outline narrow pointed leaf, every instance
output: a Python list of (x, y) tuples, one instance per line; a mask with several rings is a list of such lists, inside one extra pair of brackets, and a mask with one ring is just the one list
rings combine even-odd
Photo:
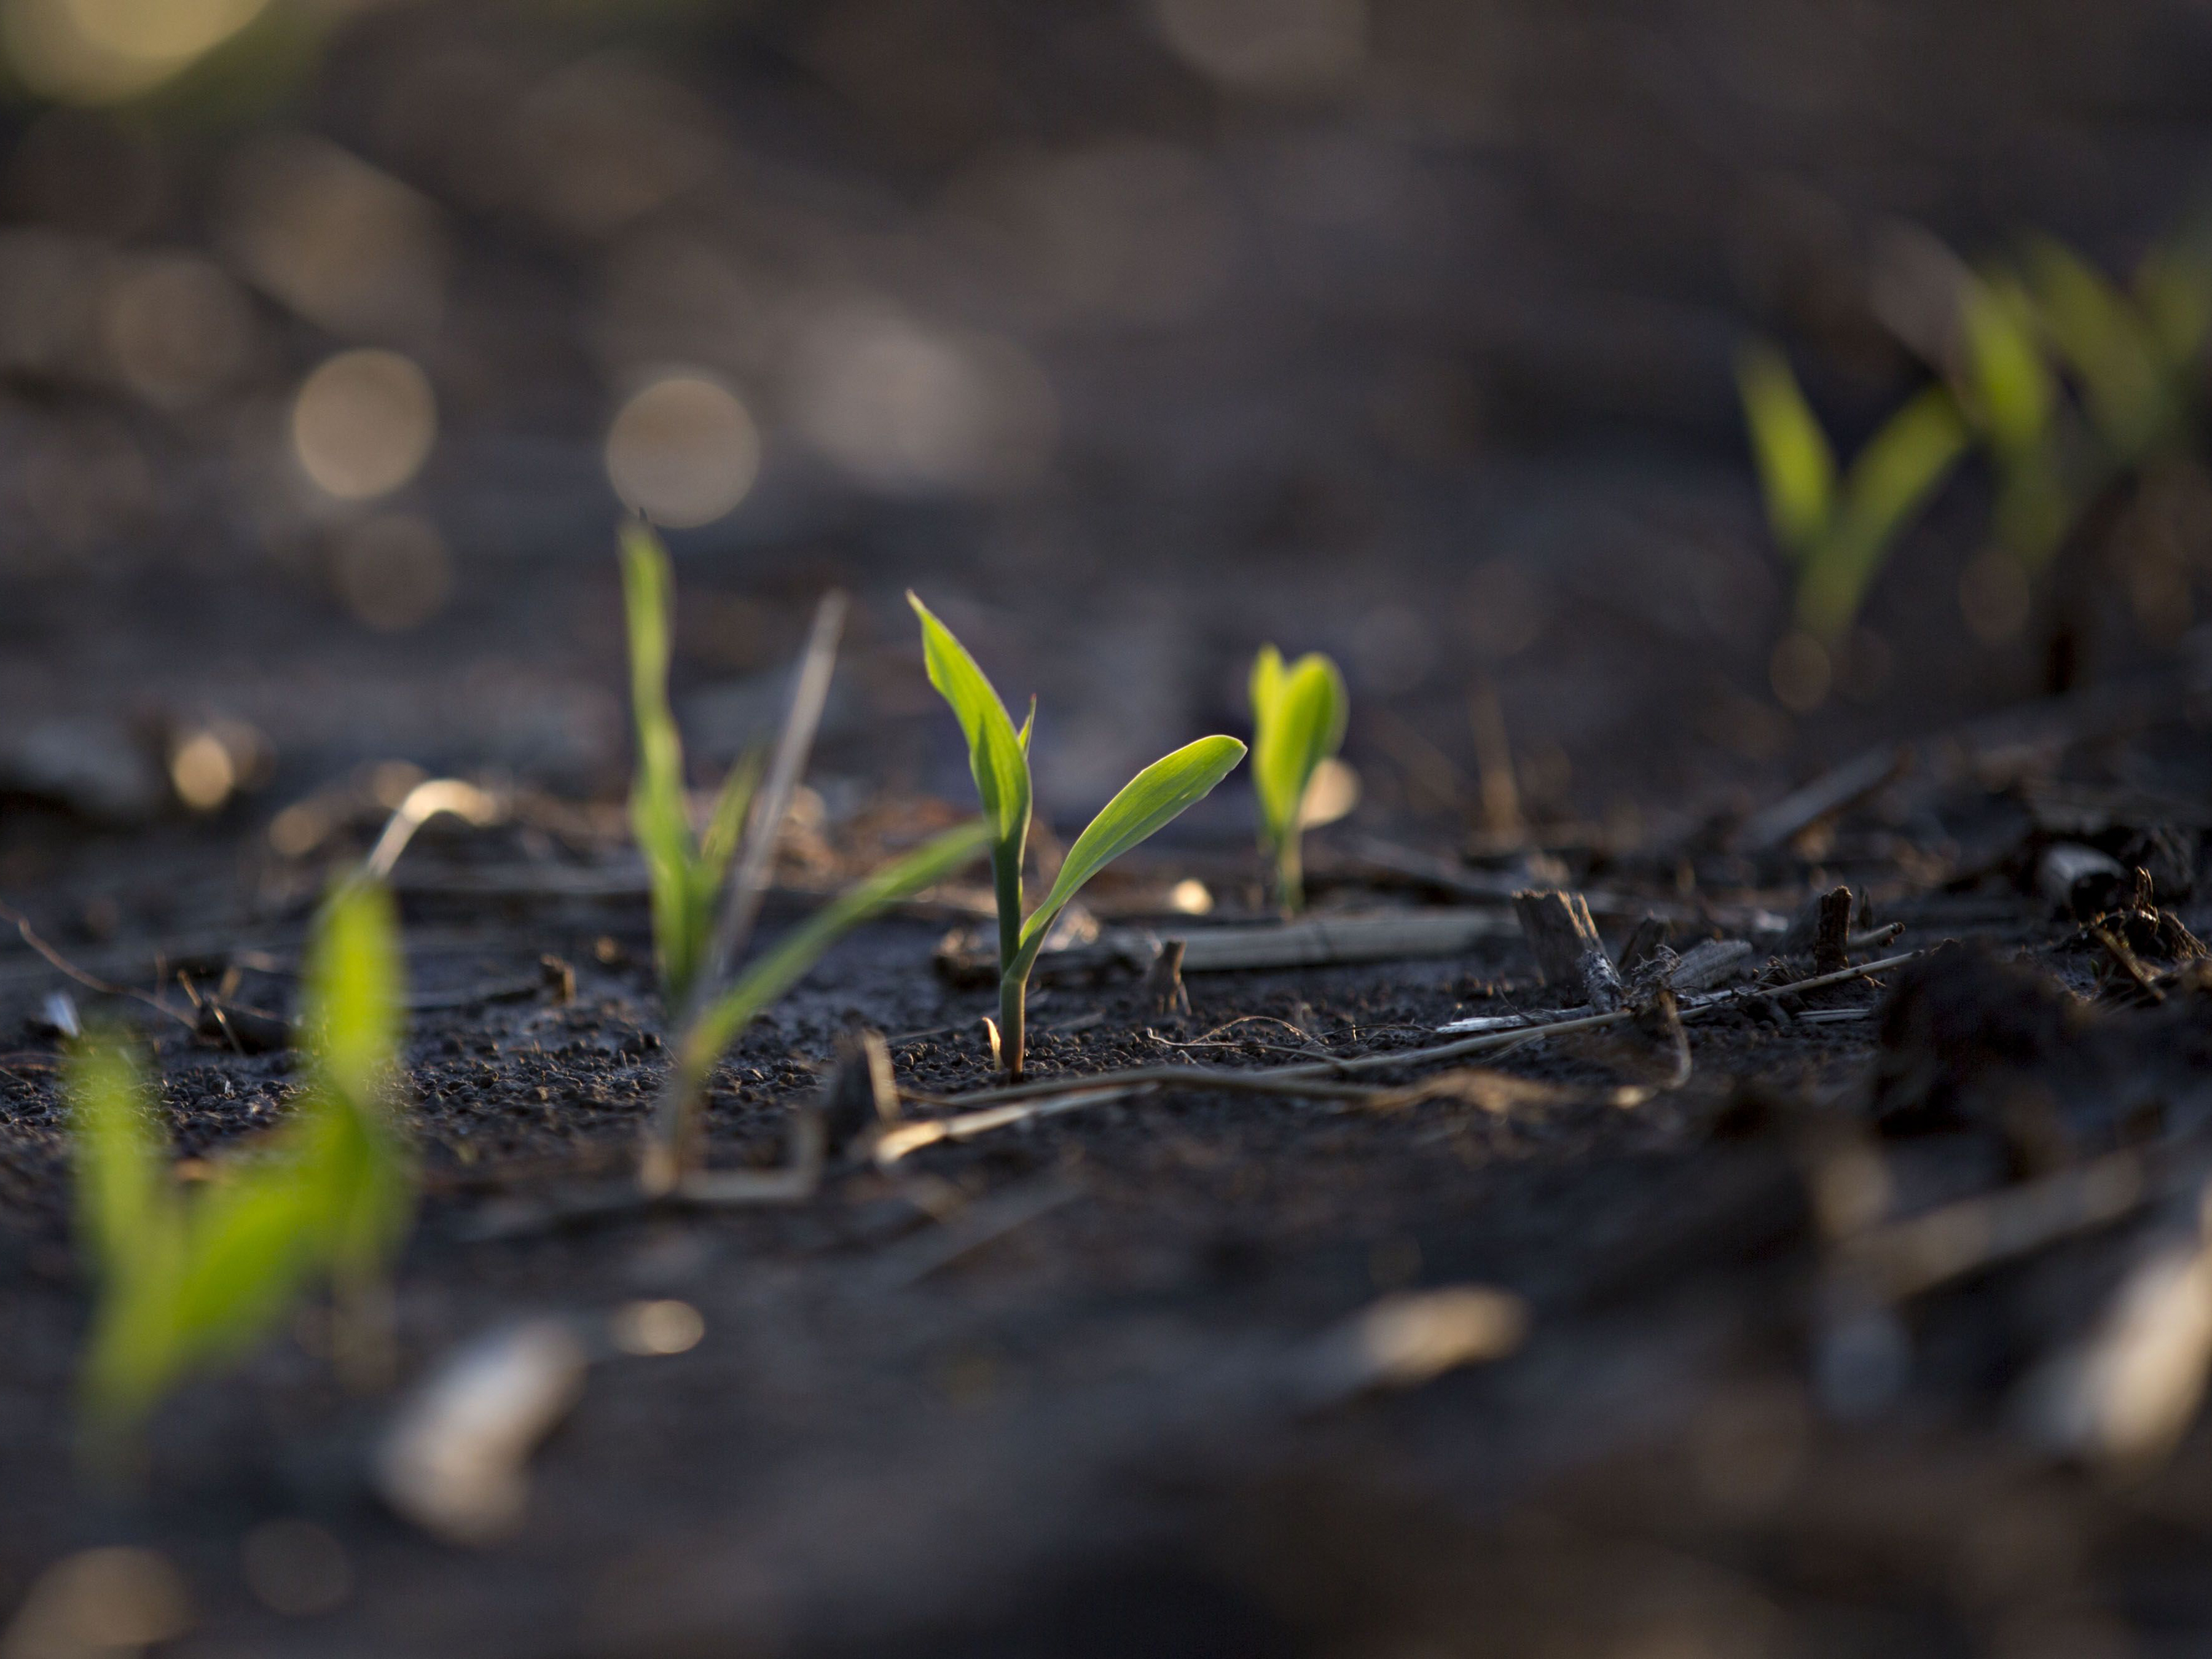
[(1066, 854), (1048, 895), (1022, 927), (1017, 969), (1024, 973), (1054, 919), (1080, 888), (1103, 867), (1150, 836), (1209, 793), (1244, 757), (1247, 745), (1234, 738), (1218, 735), (1202, 738), (1151, 764), (1124, 787), (1082, 832)]
[(1794, 556), (1802, 555), (1828, 523), (1833, 510), (1837, 467), (1832, 451), (1784, 356), (1771, 347), (1755, 344), (1741, 352), (1737, 365), (1738, 385), (1772, 533), (1782, 548)]
[(1031, 814), (1031, 786), (1024, 734), (1018, 733), (1000, 697), (968, 651), (912, 592), (907, 596), (921, 623), (929, 680), (953, 710), (965, 736), (981, 805), (996, 844), (1018, 851), (1026, 838)]
[(1902, 407), (1868, 443), (1853, 464), (1835, 527), (1820, 539), (1802, 571), (1796, 599), (1797, 620), (1808, 631), (1832, 646), (1848, 630), (1892, 542), (1934, 495), (1966, 452), (1969, 434), (1954, 401), (1942, 387), (1932, 385)]
[(198, 1370), (236, 1358), (267, 1334), (318, 1266), (318, 1256), (301, 1244), (312, 1237), (316, 1192), (311, 1177), (290, 1158), (241, 1170), (201, 1194), (193, 1206), (185, 1262), (176, 1285), (177, 1367)]
[(702, 1079), (748, 1024), (808, 972), (839, 937), (885, 908), (937, 883), (979, 855), (992, 841), (992, 828), (980, 818), (942, 834), (844, 891), (792, 931), (758, 959), (701, 1017), (685, 1039), (678, 1064), (686, 1079)]
[(396, 1060), (400, 1022), (401, 979), (396, 921), (389, 893), (379, 884), (355, 879), (338, 884), (327, 900), (308, 953), (303, 1021), (313, 1054), (313, 1075), (332, 1091), (367, 1109), (387, 1088)]
[(708, 917), (698, 907), (693, 871), (697, 854), (685, 805), (682, 746), (668, 699), (672, 581), (668, 557), (657, 536), (641, 521), (631, 520), (622, 527), (620, 546), (637, 752), (636, 773), (629, 805), (633, 832), (647, 870), (658, 965), (665, 993), (678, 1000), (696, 969)]
[(1256, 732), (1260, 725), (1271, 718), (1279, 698), (1285, 665), (1280, 652), (1272, 642), (1262, 646), (1255, 656), (1250, 674), (1249, 690), (1250, 706)]
[(1977, 418), (1997, 453), (2016, 463), (2033, 455), (2043, 447), (2057, 396), (2054, 379), (2035, 333), (2032, 307), (2017, 285), (2007, 281), (1975, 279), (1966, 283), (1961, 301), (1961, 322), (1971, 400)]
[(697, 863), (709, 913), (744, 830), (747, 812), (752, 802), (763, 769), (763, 759), (758, 750), (747, 750), (730, 769), (718, 793), (707, 829), (700, 842)]
[(143, 1078), (130, 1052), (118, 1041), (100, 1040), (83, 1042), (70, 1055), (67, 1074), (78, 1231), (105, 1279), (127, 1273), (146, 1254), (173, 1246), (164, 1236), (176, 1200), (168, 1182), (167, 1142), (149, 1117)]
[(2154, 339), (2125, 295), (2100, 271), (2063, 244), (2044, 237), (2030, 246), (2025, 268), (2042, 329), (2080, 382), (2086, 408), (2105, 442), (2123, 459), (2134, 459), (2156, 441), (2166, 416), (2166, 394)]

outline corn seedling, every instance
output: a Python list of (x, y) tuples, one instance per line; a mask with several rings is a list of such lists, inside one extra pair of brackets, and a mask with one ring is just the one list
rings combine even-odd
[(1103, 808), (1069, 849), (1043, 902), (1024, 917), (1023, 866), (1032, 814), (1032, 783), (1029, 757), (1035, 705), (1018, 731), (996, 690), (963, 646), (911, 592), (908, 597), (920, 621), (928, 678), (957, 718), (963, 732), (988, 834), (994, 879), (999, 939), (1000, 1015), (996, 1035), (1001, 1068), (1015, 1079), (1024, 1073), (1025, 1000), (1028, 978), (1052, 923), (1085, 884), (1105, 866), (1152, 835), (1211, 792), (1247, 752), (1243, 742), (1224, 735), (1209, 736), (1174, 751), (1143, 769)]
[(988, 839), (988, 826), (978, 819), (942, 834), (840, 894), (764, 953), (719, 995), (709, 999), (676, 1040), (674, 1066), (666, 1086), (657, 1129), (641, 1168), (641, 1182), (648, 1194), (662, 1195), (676, 1191), (701, 1163), (700, 1106), (712, 1069), (747, 1025), (806, 974), (840, 937), (876, 914), (943, 880), (981, 852)]
[(1276, 903), (1287, 915), (1303, 908), (1302, 837), (1308, 793), (1317, 768), (1340, 748), (1348, 719), (1348, 697), (1341, 672), (1333, 660), (1321, 653), (1310, 653), (1288, 666), (1273, 644), (1263, 647), (1255, 660), (1250, 677), (1250, 700), (1253, 716), (1252, 775), (1259, 816), (1261, 848), (1269, 865)]
[(2212, 331), (2212, 264), (2191, 245), (2174, 241), (2154, 249), (2138, 269), (2130, 292), (2122, 289), (2073, 251), (2047, 236), (2031, 242), (2022, 260), (2022, 288), (2032, 303), (2037, 325), (2057, 359), (2080, 391), (2083, 410), (2113, 472), (2136, 471), (2175, 450), (2187, 436), (2194, 412), (2196, 382), (2208, 333)]
[(657, 965), (665, 1004), (672, 1011), (684, 1006), (707, 964), (717, 907), (760, 775), (757, 762), (743, 759), (728, 772), (702, 831), (695, 830), (687, 802), (682, 744), (668, 699), (672, 582), (669, 558), (659, 539), (642, 521), (631, 520), (622, 530), (620, 546), (631, 673), (631, 695), (638, 752), (630, 807), (633, 831), (647, 869)]
[(665, 697), (671, 589), (665, 552), (642, 524), (624, 531), (623, 547), (640, 751), (633, 800), (633, 823), (647, 860), (675, 1056), (641, 1166), (640, 1184), (653, 1196), (672, 1193), (702, 1164), (701, 1107), (712, 1068), (747, 1025), (789, 989), (843, 933), (878, 912), (945, 878), (981, 851), (988, 831), (980, 821), (946, 831), (834, 898), (732, 980), (728, 970), (746, 941), (771, 873), (775, 848), (826, 700), (845, 601), (834, 592), (823, 600), (795, 677), (790, 706), (766, 772), (747, 763), (725, 785), (707, 830), (695, 846), (683, 795), (681, 752)]
[(1738, 381), (1771, 525), (1778, 544), (1797, 568), (1794, 606), (1797, 627), (1829, 648), (1847, 635), (1888, 551), (1955, 467), (1968, 447), (1967, 426), (1952, 394), (1942, 386), (1929, 386), (1906, 402), (1869, 438), (1847, 471), (1838, 472), (1833, 450), (1784, 356), (1771, 347), (1753, 346), (1739, 359)]
[(2033, 574), (2050, 562), (2077, 515), (2079, 495), (2069, 477), (2075, 470), (2057, 381), (2047, 361), (2032, 297), (2020, 283), (2000, 272), (1967, 280), (1960, 296), (1958, 362), (1954, 372), (1960, 403), (1990, 465), (1994, 479), (1992, 527), (1996, 540)]
[(306, 1088), (289, 1119), (254, 1154), (222, 1160), (211, 1180), (185, 1187), (169, 1173), (167, 1141), (153, 1123), (140, 1065), (119, 1041), (88, 1041), (72, 1055), (68, 1079), (79, 1228), (99, 1279), (98, 1304), (82, 1381), (88, 1417), (101, 1450), (114, 1452), (179, 1381), (232, 1364), (263, 1340), (312, 1282), (327, 1281), (336, 1296), (342, 1358), (359, 1375), (377, 1360), (384, 1335), (386, 1272), (412, 1212), (412, 1174), (390, 1103), (397, 1074), (400, 969), (390, 901), (380, 887), (359, 878), (340, 884), (324, 908), (313, 943), (301, 1027), (309, 1057)]

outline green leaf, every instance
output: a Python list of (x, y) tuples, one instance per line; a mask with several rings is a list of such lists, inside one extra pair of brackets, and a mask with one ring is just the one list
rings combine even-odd
[(392, 903), (380, 883), (358, 877), (337, 883), (319, 914), (309, 951), (301, 1026), (309, 1046), (304, 1098), (257, 1157), (230, 1160), (207, 1185), (180, 1190), (169, 1170), (164, 1142), (148, 1120), (131, 1060), (115, 1044), (88, 1045), (72, 1062), (70, 1081), (79, 1210), (100, 1270), (100, 1298), (83, 1377), (88, 1407), (103, 1428), (129, 1428), (185, 1373), (230, 1361), (269, 1333), (310, 1279), (361, 1284), (382, 1273), (412, 1212), (411, 1170), (388, 1103), (398, 1066), (402, 975)]
[(2212, 332), (2212, 262), (2199, 237), (2154, 248), (2138, 268), (2134, 285), (2137, 307), (2168, 370), (2178, 374), (2193, 368)]
[(1891, 544), (1912, 516), (1921, 510), (1966, 452), (1969, 434), (1954, 401), (1941, 386), (1930, 386), (1901, 407), (1862, 449), (1844, 482), (1842, 503), (1834, 527), (1816, 544), (1802, 572), (1796, 599), (1797, 620), (1813, 635), (1832, 646), (1848, 631)]
[(167, 1140), (150, 1119), (143, 1079), (131, 1051), (117, 1040), (94, 1038), (77, 1045), (70, 1054), (66, 1072), (78, 1230), (101, 1275), (111, 1279), (124, 1274), (150, 1252), (174, 1249), (175, 1197), (168, 1182)]
[(397, 1127), (382, 1110), (364, 1110), (325, 1092), (302, 1100), (291, 1129), (299, 1150), (297, 1178), (312, 1197), (303, 1224), (320, 1257), (339, 1273), (357, 1279), (379, 1273), (404, 1237), (413, 1210), (412, 1170)]
[(1316, 768), (1341, 745), (1348, 714), (1348, 698), (1340, 669), (1324, 654), (1310, 653), (1285, 670), (1278, 652), (1271, 646), (1265, 647), (1253, 670), (1255, 738), (1252, 754), (1255, 788), (1261, 805), (1264, 838), (1271, 848), (1279, 848), (1299, 830), (1299, 814)]
[(1771, 530), (1778, 544), (1793, 557), (1802, 556), (1828, 524), (1834, 509), (1836, 465), (1832, 451), (1784, 356), (1772, 347), (1754, 343), (1740, 353), (1737, 367), (1738, 385)]
[(374, 1270), (403, 1234), (412, 1206), (410, 1173), (388, 1103), (398, 1072), (403, 990), (397, 922), (389, 894), (378, 884), (353, 880), (335, 888), (311, 949), (305, 1023), (313, 1036), (308, 1087), (290, 1129), (301, 1150), (301, 1181), (313, 1188), (313, 1209), (331, 1260), (356, 1272)]
[(1974, 415), (1998, 454), (2014, 465), (2039, 455), (2045, 444), (2057, 392), (2036, 332), (2033, 307), (2017, 283), (2001, 277), (1968, 280), (1962, 291), (1960, 319), (1968, 385)]
[(631, 697), (637, 744), (636, 772), (629, 803), (633, 832), (647, 869), (658, 968), (666, 999), (678, 1001), (700, 963), (712, 902), (702, 915), (697, 896), (697, 854), (684, 799), (683, 749), (668, 699), (672, 578), (666, 552), (648, 526), (632, 519), (621, 530), (620, 551), (631, 671)]
[(175, 1284), (175, 1364), (180, 1369), (198, 1369), (234, 1359), (269, 1334), (320, 1262), (301, 1243), (313, 1237), (314, 1184), (295, 1157), (247, 1166), (199, 1194), (193, 1205), (185, 1266)]
[(2030, 246), (2025, 264), (2041, 329), (2080, 381), (2087, 410), (2105, 443), (2124, 463), (2137, 460), (2160, 439), (2170, 413), (2154, 340), (2126, 298), (2106, 277), (2071, 250), (2051, 238), (2039, 238)]
[(331, 1090), (365, 1108), (384, 1095), (396, 1066), (400, 1022), (401, 979), (396, 919), (390, 895), (381, 884), (362, 878), (337, 883), (325, 905), (308, 949), (302, 1021), (309, 1040), (313, 1077)]
[(1244, 757), (1247, 745), (1234, 738), (1218, 735), (1204, 738), (1153, 763), (1123, 787), (1081, 833), (1064, 859), (1057, 878), (1045, 900), (1024, 921), (1020, 933), (1020, 952), (1008, 973), (1024, 977), (1054, 919), (1088, 880), (1111, 861), (1139, 843), (1205, 797)]
[(1018, 862), (1031, 821), (1031, 785), (1026, 744), (1029, 723), (1018, 733), (1000, 697), (963, 646), (910, 590), (908, 598), (921, 623), (928, 678), (956, 714), (966, 739), (980, 802), (997, 848)]
[(714, 910), (731, 860), (741, 837), (745, 818), (764, 768), (763, 756), (757, 748), (746, 750), (729, 769), (717, 799), (705, 833), (701, 838), (697, 864), (705, 891), (706, 922), (711, 927)]
[(1272, 643), (1263, 645), (1255, 655), (1249, 677), (1249, 702), (1256, 732), (1260, 723), (1271, 718), (1279, 701), (1285, 667), (1280, 651)]
[(792, 931), (757, 960), (704, 1012), (685, 1036), (678, 1063), (686, 1088), (702, 1079), (748, 1024), (787, 991), (841, 936), (886, 907), (938, 883), (980, 854), (994, 839), (993, 825), (980, 818), (945, 832), (845, 890)]

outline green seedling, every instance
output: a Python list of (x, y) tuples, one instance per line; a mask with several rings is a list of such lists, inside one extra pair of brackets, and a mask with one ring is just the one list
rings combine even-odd
[(327, 1282), (335, 1295), (341, 1359), (362, 1376), (379, 1357), (388, 1266), (412, 1214), (412, 1175), (392, 1103), (397, 1073), (400, 969), (390, 900), (380, 886), (358, 879), (340, 884), (325, 908), (313, 942), (301, 1026), (309, 1054), (305, 1089), (286, 1122), (252, 1152), (219, 1161), (211, 1179), (187, 1186), (170, 1174), (168, 1146), (152, 1119), (141, 1066), (121, 1042), (89, 1041), (72, 1054), (68, 1074), (78, 1225), (99, 1284), (98, 1301), (82, 1384), (95, 1448), (108, 1455), (130, 1442), (157, 1402), (182, 1379), (230, 1365), (260, 1343), (313, 1282)]
[(1798, 627), (1830, 648), (1847, 635), (1875, 575), (1895, 542), (1953, 471), (1968, 447), (1967, 425), (1952, 394), (1942, 386), (1926, 386), (1893, 414), (1839, 476), (1833, 451), (1782, 354), (1770, 347), (1753, 346), (1738, 361), (1739, 387), (1771, 526), (1778, 544), (1797, 568), (1794, 607)]
[(707, 962), (719, 898), (760, 776), (757, 761), (748, 757), (730, 769), (703, 830), (695, 830), (686, 794), (682, 744), (668, 699), (672, 580), (669, 559), (657, 536), (642, 521), (632, 520), (623, 526), (620, 546), (631, 672), (631, 696), (639, 755), (629, 806), (633, 831), (647, 868), (657, 966), (665, 1005), (672, 1009), (684, 1007)]
[(2179, 447), (2188, 434), (2193, 412), (2197, 373), (2212, 319), (2212, 270), (2193, 248), (2178, 243), (2154, 249), (2138, 270), (2131, 294), (2122, 290), (2078, 254), (2046, 236), (2031, 242), (2023, 258), (2024, 285), (2042, 335), (2081, 392), (2083, 410), (2115, 473), (2137, 470)]
[(1304, 908), (1302, 836), (1308, 793), (1320, 763), (1335, 754), (1343, 742), (1348, 717), (1348, 695), (1338, 665), (1323, 654), (1310, 653), (1288, 666), (1273, 644), (1261, 647), (1249, 676), (1253, 720), (1252, 775), (1259, 815), (1261, 850), (1269, 862), (1276, 903), (1287, 915)]
[(787, 992), (842, 935), (879, 912), (943, 880), (978, 855), (989, 841), (989, 826), (980, 819), (948, 830), (847, 890), (799, 925), (752, 963), (720, 994), (709, 998), (675, 1042), (675, 1060), (656, 1136), (648, 1147), (641, 1177), (643, 1188), (657, 1195), (672, 1192), (701, 1162), (700, 1105), (713, 1067), (750, 1023)]
[(1010, 1078), (1024, 1073), (1025, 1000), (1028, 979), (1052, 924), (1080, 889), (1104, 866), (1152, 835), (1211, 792), (1247, 752), (1243, 742), (1224, 735), (1207, 736), (1146, 766), (1107, 804), (1071, 846), (1043, 902), (1024, 917), (1023, 867), (1032, 813), (1032, 784), (1029, 756), (1035, 706), (1018, 731), (1000, 696), (967, 650), (915, 595), (907, 596), (920, 621), (928, 678), (960, 721), (989, 835), (999, 933), (1000, 1018), (996, 1030), (1000, 1066)]
[(1967, 280), (1960, 298), (1959, 361), (1953, 372), (1960, 407), (1989, 459), (1994, 477), (1992, 527), (1996, 539), (2032, 574), (2049, 564), (2078, 514), (2078, 494), (2069, 480), (2074, 470), (2057, 380), (2048, 362), (2032, 297), (2020, 283), (2001, 271)]

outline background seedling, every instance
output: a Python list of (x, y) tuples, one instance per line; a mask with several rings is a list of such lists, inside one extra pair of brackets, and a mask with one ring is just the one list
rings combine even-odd
[(2172, 238), (2148, 254), (2125, 290), (2054, 238), (2037, 237), (2014, 264), (1996, 264), (1960, 283), (1956, 335), (1939, 383), (1917, 392), (1871, 439), (1839, 484), (1832, 450), (1783, 356), (1769, 346), (1749, 347), (1739, 362), (1739, 384), (1772, 534), (1799, 569), (1795, 605), (1796, 625), (1830, 647), (1847, 632), (1893, 542), (1972, 446), (1984, 452), (1993, 476), (1992, 538), (2033, 580), (2114, 487), (2186, 453), (2195, 434), (2203, 357), (2212, 327), (2212, 258), (2193, 237)]
[(927, 676), (961, 722), (988, 833), (997, 903), (1000, 1013), (997, 1030), (1001, 1067), (1016, 1079), (1024, 1073), (1025, 994), (1029, 975), (1054, 920), (1094, 874), (1203, 799), (1243, 757), (1247, 746), (1231, 737), (1210, 735), (1147, 766), (1107, 804), (1072, 845), (1044, 901), (1024, 920), (1022, 869), (1032, 813), (1033, 792), (1028, 755), (1036, 707), (1017, 731), (1000, 697), (963, 646), (912, 592), (908, 598), (921, 623)]
[(2078, 254), (2049, 236), (2031, 241), (2022, 259), (2021, 286), (2033, 305), (2034, 322), (2051, 351), (2079, 392), (2084, 412), (2112, 471), (2128, 472), (2150, 465), (2180, 448), (2190, 433), (2196, 404), (2197, 372), (2212, 319), (2212, 264), (2187, 240), (2171, 240), (2153, 250), (2137, 270), (2130, 292), (2122, 290)]
[(669, 557), (656, 535), (641, 521), (631, 520), (621, 531), (620, 550), (631, 671), (631, 696), (638, 750), (629, 809), (634, 834), (647, 869), (656, 958), (665, 1002), (672, 1012), (684, 1007), (705, 964), (719, 900), (760, 775), (757, 758), (742, 759), (727, 774), (703, 831), (694, 830), (685, 788), (682, 744), (668, 700), (672, 582)]
[(307, 1085), (287, 1122), (254, 1153), (222, 1161), (212, 1180), (187, 1189), (169, 1174), (167, 1144), (150, 1119), (143, 1073), (128, 1047), (111, 1038), (80, 1045), (69, 1075), (79, 1228), (99, 1279), (98, 1303), (83, 1376), (83, 1400), (97, 1449), (112, 1458), (167, 1391), (188, 1376), (232, 1364), (265, 1337), (312, 1281), (326, 1279), (337, 1297), (341, 1364), (362, 1381), (374, 1375), (386, 1347), (386, 1273), (412, 1212), (412, 1174), (392, 1110), (399, 1030), (399, 962), (390, 900), (380, 885), (356, 878), (335, 889), (315, 928), (301, 1028), (308, 1052)]
[(1348, 697), (1341, 672), (1334, 661), (1321, 653), (1310, 653), (1286, 667), (1279, 651), (1272, 643), (1261, 648), (1250, 675), (1250, 699), (1255, 727), (1252, 751), (1252, 775), (1259, 816), (1261, 849), (1269, 862), (1276, 904), (1287, 915), (1303, 908), (1302, 835), (1306, 799), (1317, 767), (1341, 747), (1348, 717)]
[(1830, 649), (1848, 634), (1873, 580), (1896, 540), (1930, 500), (1967, 450), (1968, 430), (1956, 401), (1943, 386), (1926, 386), (1891, 416), (1839, 477), (1832, 449), (1781, 353), (1764, 345), (1747, 348), (1738, 362), (1739, 386), (1772, 531), (1797, 571), (1793, 611), (1798, 628)]

